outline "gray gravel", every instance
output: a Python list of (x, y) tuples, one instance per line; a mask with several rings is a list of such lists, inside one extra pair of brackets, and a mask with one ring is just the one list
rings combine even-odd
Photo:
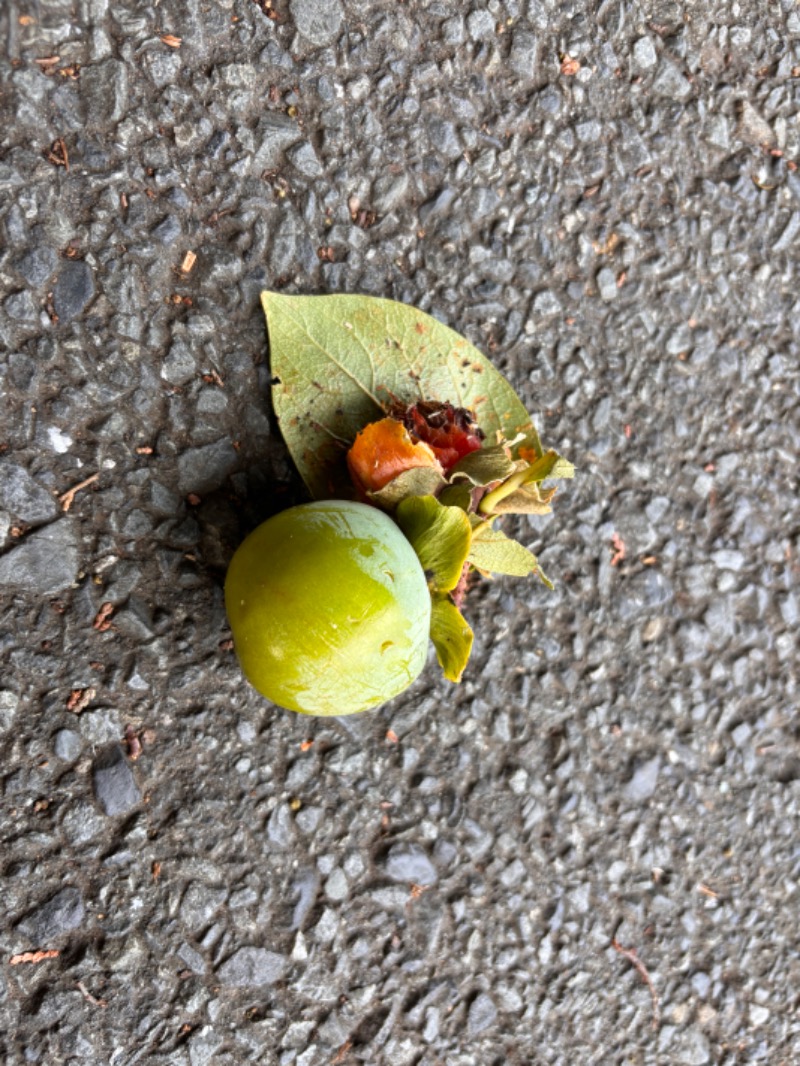
[[(0, 16), (0, 572), (0, 743), (3, 801), (0, 1057), (10, 1063), (492, 1066), (496, 1064), (789, 1064), (799, 1061), (800, 747), (797, 730), (800, 150), (800, 10), (794, 0), (414, 2), (307, 0), (2, 5)], [(580, 468), (551, 517), (509, 524), (539, 555), (557, 590), (501, 580), (475, 588), (467, 610), (477, 634), (472, 664), (460, 688), (439, 680), (433, 660), (411, 690), (379, 712), (334, 722), (278, 712), (246, 687), (230, 652), (220, 584), (233, 547), (257, 521), (302, 497), (268, 408), (269, 367), (258, 293), (266, 286), (289, 292), (359, 291), (412, 302), (465, 333), (506, 371), (552, 443)], [(95, 475), (64, 511), (58, 497)], [(11, 960), (33, 951), (59, 952), (35, 963)]]

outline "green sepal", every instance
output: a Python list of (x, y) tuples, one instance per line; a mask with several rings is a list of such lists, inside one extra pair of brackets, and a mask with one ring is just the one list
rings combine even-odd
[(470, 657), (474, 636), (473, 632), (463, 616), (447, 596), (433, 596), (430, 635), (436, 651), (437, 658), (446, 679), (455, 683), (459, 682)]
[(516, 466), (515, 462), (509, 457), (507, 445), (494, 445), (477, 450), (465, 456), (454, 465), (449, 475), (451, 481), (465, 478), (477, 486), (485, 486), (497, 481), (502, 481), (514, 473)]
[(438, 469), (431, 467), (416, 467), (403, 471), (379, 490), (366, 493), (370, 501), (388, 511), (394, 510), (403, 499), (436, 494), (448, 484)]
[(412, 496), (402, 501), (397, 507), (395, 519), (414, 549), (424, 570), (431, 575), (431, 583), (436, 591), (447, 592), (455, 588), (459, 580), (469, 551), (472, 534), (470, 519), (460, 507), (442, 505), (432, 496)]
[(440, 503), (446, 506), (458, 507), (469, 514), (472, 503), (472, 492), (466, 483), (462, 483), (454, 485), (449, 485), (440, 492), (437, 497)]
[(484, 573), (499, 573), (522, 578), (538, 570), (538, 562), (535, 555), (518, 542), (506, 536), (502, 531), (490, 528), (486, 528), (474, 534), (468, 557), (469, 562)]
[(513, 513), (518, 514), (530, 514), (543, 515), (551, 513), (550, 501), (557, 491), (555, 488), (542, 490), (536, 482), (521, 487), (495, 503), (492, 513), (496, 515)]
[(555, 451), (551, 450), (527, 466), (517, 465), (516, 469), (502, 482), (490, 490), (480, 502), (479, 510), (484, 514), (522, 513), (531, 514), (546, 514), (550, 512), (549, 503), (556, 489), (541, 490), (538, 485), (544, 480), (550, 478), (571, 478), (574, 474), (574, 466)]
[(536, 556), (520, 543), (508, 537), (502, 531), (487, 526), (475, 530), (468, 558), (468, 562), (481, 572), (487, 574), (496, 573), (522, 577), (532, 574), (537, 575), (549, 588), (553, 587), (542, 571)]

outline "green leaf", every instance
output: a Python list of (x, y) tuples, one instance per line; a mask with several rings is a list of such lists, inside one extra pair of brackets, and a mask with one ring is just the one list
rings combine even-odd
[(478, 486), (485, 486), (496, 481), (502, 481), (513, 473), (516, 468), (516, 464), (509, 456), (506, 448), (502, 445), (496, 445), (481, 448), (467, 455), (456, 463), (450, 472), (450, 480), (466, 479)]
[(496, 573), (521, 577), (534, 574), (552, 591), (553, 585), (541, 569), (537, 557), (520, 543), (508, 537), (500, 531), (487, 526), (474, 532), (468, 560), (477, 569), (487, 574)]
[(269, 333), (274, 409), (289, 451), (313, 497), (320, 498), (351, 494), (343, 462), (345, 450), (362, 427), (380, 417), (393, 398), (407, 404), (423, 399), (451, 403), (472, 410), (488, 440), (494, 440), (499, 430), (508, 440), (523, 432), (526, 445), (541, 455), (541, 447), (525, 408), (504, 376), (465, 338), (416, 308), (390, 300), (352, 295), (292, 296), (271, 292), (261, 293)]
[(408, 497), (397, 506), (395, 519), (414, 549), (424, 570), (431, 573), (434, 587), (443, 592), (451, 591), (457, 585), (466, 561), (472, 535), (471, 523), (465, 512), (458, 507), (443, 506), (432, 496)]
[(432, 607), (430, 635), (436, 651), (437, 658), (446, 678), (455, 683), (459, 682), (470, 657), (474, 634), (462, 615), (448, 597), (433, 597)]
[(379, 506), (387, 510), (393, 510), (399, 502), (407, 497), (432, 495), (448, 484), (439, 471), (432, 467), (417, 467), (406, 470), (390, 481), (380, 490), (367, 493), (370, 500)]

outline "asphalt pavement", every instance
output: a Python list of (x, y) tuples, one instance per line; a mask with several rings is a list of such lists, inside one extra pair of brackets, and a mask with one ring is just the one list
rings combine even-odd
[[(162, 0), (9, 0), (0, 11), (0, 559), (0, 877), (0, 1057), (10, 1064), (369, 1066), (733, 1066), (800, 1063), (800, 738), (797, 711), (800, 214), (800, 6), (793, 0), (487, 0)], [(413, 688), (377, 712), (335, 720), (281, 712), (248, 688), (234, 660), (221, 595), (226, 563), (245, 532), (303, 495), (269, 408), (269, 355), (258, 293), (266, 288), (292, 293), (358, 292), (410, 302), (465, 334), (505, 372), (535, 418), (544, 441), (577, 464), (548, 517), (514, 519), (508, 527), (538, 554), (556, 590), (509, 578), (478, 584), (465, 607), (477, 639), (462, 685), (442, 681), (433, 656)]]

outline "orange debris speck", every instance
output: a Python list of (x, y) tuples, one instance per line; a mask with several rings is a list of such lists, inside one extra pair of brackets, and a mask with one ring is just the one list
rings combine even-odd
[(618, 533), (614, 532), (611, 539), (614, 552), (611, 561), (611, 566), (616, 566), (624, 560), (626, 555), (626, 546), (622, 538)]
[(60, 953), (58, 949), (50, 949), (31, 952), (26, 952), (10, 956), (9, 964), (13, 966), (25, 963), (37, 963), (44, 960), (58, 957)]
[(577, 74), (580, 69), (580, 62), (576, 59), (572, 57), (567, 53), (561, 58), (561, 73), (565, 76), (573, 76)]

